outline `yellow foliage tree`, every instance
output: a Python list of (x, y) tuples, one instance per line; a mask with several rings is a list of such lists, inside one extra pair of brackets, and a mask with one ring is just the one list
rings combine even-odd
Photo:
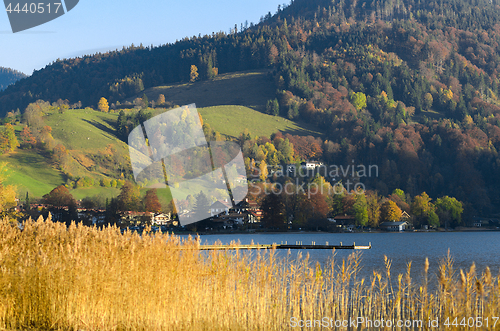
[(469, 114), (465, 116), (463, 122), (465, 126), (469, 127), (473, 125), (474, 123), (474, 122), (471, 116)]
[(190, 80), (191, 82), (195, 82), (198, 78), (199, 76), (198, 69), (196, 65), (191, 65), (190, 74)]
[(383, 221), (399, 221), (402, 215), (402, 210), (398, 207), (396, 203), (391, 200), (387, 200), (381, 205), (380, 212), (380, 216)]
[(160, 106), (165, 104), (166, 100), (165, 101), (165, 96), (163, 94), (159, 94), (157, 101), (156, 100), (157, 105), (161, 105)]
[(268, 172), (266, 161), (262, 160), (259, 165), (259, 177), (262, 181), (266, 181), (267, 178), (269, 173)]
[(109, 111), (109, 107), (107, 99), (103, 97), (100, 98), (98, 105), (98, 110), (102, 112), (107, 112)]

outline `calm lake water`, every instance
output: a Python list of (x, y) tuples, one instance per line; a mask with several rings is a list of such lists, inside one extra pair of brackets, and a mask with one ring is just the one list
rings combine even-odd
[[(392, 260), (391, 277), (406, 272), (406, 264), (412, 260), (412, 278), (416, 280), (422, 280), (425, 258), (428, 257), (430, 265), (429, 278), (434, 278), (440, 261), (447, 256), (448, 249), (454, 261), (455, 270), (459, 272), (460, 268), (468, 270), (473, 262), (476, 264), (476, 269), (479, 274), (489, 265), (493, 275), (498, 275), (500, 268), (500, 232), (448, 232), (444, 233), (426, 232), (404, 233), (266, 233), (244, 234), (224, 234), (204, 235), (200, 236), (203, 244), (213, 244), (219, 240), (224, 244), (228, 244), (232, 241), (239, 241), (243, 244), (257, 243), (262, 244), (282, 243), (295, 244), (298, 240), (305, 244), (310, 244), (314, 241), (318, 244), (326, 244), (337, 245), (341, 242), (345, 245), (350, 245), (354, 242), (358, 245), (368, 245), (371, 241), (372, 249), (368, 250), (362, 250), (361, 276), (367, 278), (373, 275), (373, 270), (384, 270), (384, 255)], [(332, 255), (332, 250), (291, 250), (292, 257), (301, 251), (303, 255), (309, 253), (311, 261), (318, 261), (323, 265)], [(337, 250), (335, 259), (337, 263), (354, 251), (351, 250)], [(286, 256), (287, 250), (277, 250), (279, 256)]]

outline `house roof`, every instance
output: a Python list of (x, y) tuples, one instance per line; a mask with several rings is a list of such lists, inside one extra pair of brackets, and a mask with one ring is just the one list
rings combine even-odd
[(211, 206), (210, 209), (224, 209), (229, 208), (226, 204), (220, 201), (218, 201), (214, 202)]

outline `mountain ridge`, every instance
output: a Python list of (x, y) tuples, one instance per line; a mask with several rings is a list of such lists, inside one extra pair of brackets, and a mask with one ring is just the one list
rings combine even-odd
[(0, 91), (6, 89), (9, 85), (13, 84), (19, 80), (28, 77), (28, 75), (16, 70), (15, 69), (2, 67), (0, 65)]

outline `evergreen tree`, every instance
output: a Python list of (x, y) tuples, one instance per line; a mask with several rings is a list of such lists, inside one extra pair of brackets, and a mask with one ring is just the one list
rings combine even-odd
[(205, 194), (201, 191), (200, 192), (196, 198), (196, 205), (194, 210), (195, 214), (195, 217), (200, 220), (204, 220), (210, 217), (210, 204), (209, 200)]
[(117, 134), (120, 139), (125, 141), (127, 138), (128, 134), (126, 124), (126, 116), (123, 110), (120, 110), (119, 115), (117, 121)]

